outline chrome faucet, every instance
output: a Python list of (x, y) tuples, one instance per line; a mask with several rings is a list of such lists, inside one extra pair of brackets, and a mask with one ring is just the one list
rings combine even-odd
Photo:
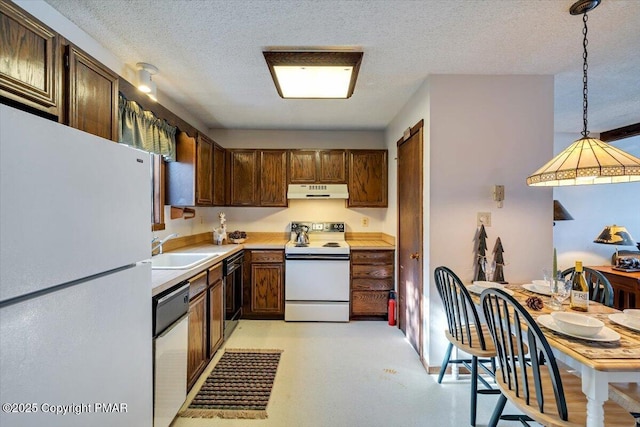
[[(162, 254), (163, 252), (163, 244), (167, 242), (169, 240), (178, 236), (177, 232), (169, 235), (163, 239), (157, 242), (155, 246), (152, 247), (152, 252), (156, 250), (157, 249), (159, 250), (158, 254)], [(152, 240), (152, 244), (159, 239), (157, 238), (159, 237), (154, 237)]]

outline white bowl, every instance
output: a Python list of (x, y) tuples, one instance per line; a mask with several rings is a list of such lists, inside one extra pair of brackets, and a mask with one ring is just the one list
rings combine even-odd
[(603, 322), (595, 318), (580, 314), (567, 312), (553, 312), (551, 315), (559, 328), (568, 333), (581, 336), (588, 337), (598, 334), (604, 326)]
[(640, 326), (640, 309), (624, 309), (623, 312), (625, 316), (625, 321), (635, 326), (637, 325)]

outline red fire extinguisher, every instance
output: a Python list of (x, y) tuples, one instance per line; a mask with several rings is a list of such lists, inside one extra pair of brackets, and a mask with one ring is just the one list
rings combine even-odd
[(388, 324), (391, 326), (395, 326), (396, 322), (395, 312), (396, 308), (396, 302), (395, 295), (394, 291), (390, 291), (388, 303)]

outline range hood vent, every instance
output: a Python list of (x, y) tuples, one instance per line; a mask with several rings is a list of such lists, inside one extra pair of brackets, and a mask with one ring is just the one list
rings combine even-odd
[(348, 199), (349, 195), (347, 185), (345, 184), (291, 184), (288, 186), (287, 199)]

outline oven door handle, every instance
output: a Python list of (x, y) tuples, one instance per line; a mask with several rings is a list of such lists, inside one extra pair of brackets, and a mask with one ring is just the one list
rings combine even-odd
[(349, 254), (335, 254), (331, 255), (323, 254), (285, 254), (285, 259), (295, 261), (347, 261), (351, 258)]

